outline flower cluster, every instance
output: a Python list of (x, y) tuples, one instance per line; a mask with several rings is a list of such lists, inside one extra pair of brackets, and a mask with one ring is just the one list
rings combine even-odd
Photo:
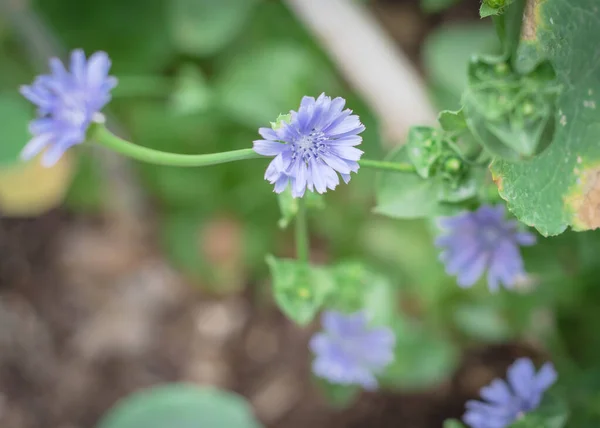
[(507, 370), (507, 382), (497, 378), (489, 385), (481, 389), (480, 393), (485, 402), (472, 400), (466, 403), (467, 410), (462, 420), (472, 428), (505, 428), (525, 414), (537, 408), (541, 402), (544, 392), (557, 380), (557, 374), (552, 364), (547, 362), (536, 374), (535, 366), (529, 358), (521, 358), (514, 362)]
[(116, 78), (107, 75), (112, 63), (105, 52), (95, 52), (87, 61), (83, 50), (74, 50), (71, 54), (69, 71), (56, 57), (50, 60), (51, 74), (37, 77), (32, 85), (21, 87), (21, 94), (38, 107), (38, 118), (31, 122), (29, 129), (33, 137), (21, 152), (21, 157), (27, 161), (43, 151), (42, 164), (47, 167), (55, 164), (67, 149), (85, 141), (87, 130), (91, 122), (98, 119), (98, 113), (111, 99), (110, 91), (118, 84)]
[(324, 378), (333, 383), (345, 385), (359, 385), (368, 390), (374, 390), (378, 385), (375, 375), (381, 373), (385, 367), (394, 360), (395, 335), (388, 327), (369, 328), (367, 316), (363, 311), (348, 315), (333, 311), (325, 311), (322, 316), (322, 324), (325, 330), (316, 334), (311, 338), (310, 347), (316, 357), (313, 363), (313, 371), (316, 376)]
[(359, 135), (365, 128), (356, 115), (352, 115), (349, 109), (344, 110), (345, 100), (340, 97), (333, 99), (322, 93), (316, 100), (312, 97), (304, 97), (297, 112), (292, 110), (290, 122), (281, 121), (281, 126), (276, 129), (270, 128), (260, 128), (259, 132), (263, 139), (254, 141), (254, 149), (258, 154), (275, 157), (266, 171), (264, 178), (274, 185), (274, 192), (281, 193), (290, 184), (293, 197), (302, 197), (307, 189), (323, 193), (329, 189), (334, 190), (339, 183), (338, 172), (346, 184), (350, 179), (350, 172), (358, 172), (359, 166), (358, 162), (363, 152), (355, 147), (363, 141)]
[(475, 211), (440, 219), (440, 225), (445, 233), (436, 239), (436, 245), (442, 250), (440, 258), (445, 265), (448, 274), (457, 276), (458, 284), (464, 287), (470, 287), (487, 271), (487, 281), (490, 289), (495, 292), (501, 283), (508, 288), (512, 287), (517, 279), (524, 274), (523, 261), (518, 247), (533, 245), (536, 241), (535, 236), (528, 232), (520, 231), (516, 220), (505, 220), (505, 211), (502, 205), (493, 207), (485, 205)]
[[(331, 98), (322, 93), (318, 98), (304, 97), (298, 110), (280, 118), (271, 128), (260, 128), (259, 132), (263, 139), (254, 141), (253, 150), (261, 155), (274, 157), (266, 170), (265, 177), (274, 187), (275, 193), (282, 193), (289, 185), (293, 198), (303, 197), (306, 191), (322, 193), (336, 188), (340, 181), (349, 182), (351, 173), (358, 171), (362, 151), (355, 147), (363, 142), (360, 134), (366, 129), (357, 116), (347, 109), (343, 98)], [(91, 122), (102, 121), (101, 109), (111, 100), (110, 92), (117, 84), (116, 79), (108, 75), (112, 63), (105, 52), (96, 52), (87, 59), (82, 49), (71, 52), (69, 70), (56, 57), (50, 60), (51, 73), (37, 77), (32, 85), (21, 87), (21, 93), (38, 107), (38, 117), (30, 123), (31, 139), (21, 153), (22, 158), (29, 159), (43, 152), (42, 165), (51, 166), (71, 147), (84, 141)], [(504, 207), (484, 205), (475, 211), (441, 219), (440, 225), (444, 232), (435, 240), (448, 274), (457, 276), (458, 285), (470, 287), (487, 272), (488, 287), (494, 291), (501, 285), (510, 288), (525, 271), (519, 247), (535, 244), (535, 235), (519, 229), (517, 221), (506, 219)], [(315, 334), (310, 341), (310, 348), (314, 354), (313, 371), (315, 375), (340, 385), (358, 385), (368, 390), (377, 389), (377, 378), (394, 359), (395, 337), (391, 328), (369, 326), (366, 312), (347, 314), (326, 310), (322, 315), (323, 330)], [(538, 407), (546, 390), (556, 381), (557, 375), (552, 364), (547, 363), (537, 373), (531, 359), (518, 359), (507, 371), (507, 381), (497, 379), (481, 390), (482, 401), (468, 400), (463, 421), (472, 428), (505, 428), (524, 414)], [(250, 149), (245, 151), (254, 156)]]

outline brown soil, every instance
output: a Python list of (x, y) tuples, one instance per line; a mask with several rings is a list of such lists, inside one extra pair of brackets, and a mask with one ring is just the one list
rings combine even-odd
[(496, 376), (502, 376), (507, 365), (525, 351), (517, 347), (507, 346), (469, 352), (453, 380), (432, 391), (417, 394), (363, 393), (351, 408), (339, 411), (328, 406), (310, 380), (307, 345), (312, 329), (299, 329), (289, 322), (251, 284), (245, 294), (215, 300), (195, 290), (165, 264), (148, 242), (137, 242), (121, 230), (117, 233), (102, 222), (69, 217), (58, 211), (33, 220), (0, 220), (0, 426), (10, 428), (92, 428), (102, 413), (119, 399), (134, 390), (162, 382), (189, 381), (232, 389), (248, 397), (260, 419), (269, 427), (285, 428), (378, 427), (437, 428), (446, 417), (460, 416), (466, 399), (476, 395), (478, 388)]

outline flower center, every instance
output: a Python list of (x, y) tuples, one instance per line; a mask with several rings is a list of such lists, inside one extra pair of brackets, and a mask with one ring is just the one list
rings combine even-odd
[(313, 130), (310, 134), (300, 136), (292, 145), (292, 149), (293, 153), (292, 157), (295, 161), (296, 156), (301, 156), (304, 161), (308, 162), (311, 158), (318, 159), (320, 154), (324, 152), (326, 138), (323, 132)]
[(492, 226), (488, 226), (483, 229), (481, 233), (482, 233), (482, 238), (485, 243), (489, 246), (497, 246), (502, 236), (502, 232), (499, 228)]
[(68, 123), (70, 126), (80, 127), (85, 125), (88, 121), (88, 117), (87, 108), (83, 98), (84, 97), (77, 94), (70, 94), (67, 96), (63, 96), (55, 114), (58, 119)]

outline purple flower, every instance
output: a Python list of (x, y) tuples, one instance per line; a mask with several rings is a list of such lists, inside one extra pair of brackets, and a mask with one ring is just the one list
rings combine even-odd
[(310, 342), (310, 348), (316, 356), (313, 362), (313, 372), (316, 376), (324, 378), (335, 384), (349, 385), (353, 384), (360, 385), (365, 389), (372, 390), (377, 387), (377, 381), (374, 375), (380, 373), (394, 358), (395, 337), (391, 329), (386, 327), (368, 328), (366, 315), (363, 311), (348, 315), (333, 311), (327, 311), (322, 314), (322, 324), (325, 331), (314, 334)]
[(33, 137), (20, 153), (23, 160), (29, 160), (46, 149), (41, 162), (45, 166), (51, 166), (56, 163), (67, 149), (85, 140), (87, 130), (92, 121), (102, 121), (103, 117), (98, 112), (111, 100), (110, 90), (116, 86), (117, 82), (116, 78), (107, 75), (112, 63), (105, 52), (95, 52), (87, 61), (83, 51), (78, 49), (71, 52), (70, 69), (67, 71), (59, 59), (55, 58), (50, 59), (51, 74), (38, 76), (31, 86), (21, 86), (20, 93), (38, 107), (38, 118), (30, 123), (29, 129)]
[(489, 206), (481, 206), (477, 211), (464, 213), (459, 215), (440, 219), (440, 225), (447, 232), (436, 239), (436, 245), (443, 250), (439, 259), (444, 263), (448, 274), (457, 276), (458, 284), (463, 287), (470, 287), (487, 271), (487, 279), (490, 290), (496, 291), (501, 283), (507, 288), (511, 288), (520, 275), (524, 274), (523, 262), (518, 246), (529, 246), (535, 244), (535, 236), (528, 232), (520, 231), (516, 220), (506, 220), (504, 207), (500, 205), (495, 207)]
[(357, 135), (365, 130), (357, 115), (351, 115), (352, 111), (348, 109), (344, 110), (345, 100), (340, 97), (333, 99), (322, 94), (315, 100), (312, 96), (303, 98), (298, 112), (290, 111), (291, 120), (280, 122), (281, 126), (276, 128), (260, 128), (259, 133), (265, 139), (254, 141), (254, 151), (265, 156), (276, 156), (265, 172), (265, 179), (275, 185), (274, 192), (281, 193), (290, 183), (293, 197), (302, 197), (307, 189), (323, 194), (328, 189), (333, 190), (339, 183), (338, 172), (346, 184), (350, 181), (350, 172), (357, 172), (359, 168), (358, 162), (363, 152), (354, 147), (362, 143), (362, 137)]
[(466, 403), (466, 411), (462, 420), (472, 428), (503, 428), (508, 426), (526, 413), (536, 409), (539, 405), (545, 391), (557, 380), (557, 374), (552, 364), (546, 362), (537, 374), (533, 362), (527, 358), (522, 358), (515, 361), (508, 369), (507, 373), (508, 383), (500, 379), (493, 380), (491, 384), (481, 389), (480, 394), (485, 401), (479, 401), (471, 400)]

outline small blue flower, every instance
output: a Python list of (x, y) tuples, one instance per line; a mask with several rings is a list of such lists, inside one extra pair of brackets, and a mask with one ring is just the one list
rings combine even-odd
[(545, 391), (557, 380), (557, 374), (552, 364), (546, 362), (537, 374), (533, 362), (527, 358), (520, 358), (509, 367), (507, 373), (508, 383), (500, 379), (493, 380), (491, 384), (481, 389), (480, 394), (485, 401), (479, 401), (471, 400), (466, 403), (466, 412), (463, 417), (463, 421), (472, 428), (503, 428), (510, 425), (526, 413), (536, 409), (539, 405)]
[(345, 100), (340, 97), (333, 99), (322, 94), (315, 100), (312, 96), (303, 98), (298, 112), (290, 111), (291, 118), (289, 122), (281, 121), (278, 129), (260, 128), (259, 133), (265, 139), (254, 141), (254, 152), (266, 156), (276, 156), (265, 172), (265, 179), (274, 185), (274, 192), (281, 193), (290, 183), (293, 197), (302, 197), (307, 189), (323, 194), (328, 189), (333, 190), (339, 183), (338, 172), (346, 184), (350, 181), (350, 172), (357, 172), (359, 168), (358, 162), (363, 152), (354, 147), (362, 143), (362, 137), (357, 135), (365, 130), (357, 115), (351, 115), (352, 111), (348, 109), (344, 110)]
[(374, 390), (378, 385), (375, 376), (394, 360), (395, 337), (391, 329), (386, 327), (368, 328), (366, 315), (363, 311), (348, 315), (333, 311), (325, 311), (322, 316), (322, 324), (325, 331), (314, 334), (310, 342), (310, 348), (316, 356), (313, 362), (313, 372), (316, 376), (324, 378), (335, 384), (350, 385), (354, 384), (359, 385), (368, 390)]
[(55, 58), (50, 59), (51, 74), (38, 76), (31, 86), (21, 86), (20, 93), (38, 107), (38, 118), (30, 123), (29, 129), (33, 137), (20, 153), (23, 160), (29, 160), (43, 151), (42, 164), (49, 167), (57, 162), (67, 149), (74, 145), (84, 142), (89, 125), (94, 121), (102, 121), (104, 117), (98, 113), (111, 99), (110, 91), (118, 84), (116, 78), (107, 75), (112, 63), (105, 52), (95, 52), (87, 61), (83, 51), (79, 49), (72, 51), (70, 59), (70, 69), (67, 71), (59, 59)]
[(440, 226), (447, 232), (436, 239), (436, 245), (443, 250), (439, 258), (445, 265), (447, 274), (457, 276), (458, 284), (463, 287), (470, 287), (487, 271), (487, 280), (490, 290), (496, 291), (501, 283), (507, 288), (511, 288), (519, 277), (524, 274), (523, 262), (518, 246), (529, 246), (534, 244), (536, 240), (533, 234), (519, 230), (518, 221), (505, 219), (504, 207), (500, 205), (495, 207), (489, 206), (481, 206), (478, 210), (440, 219)]

